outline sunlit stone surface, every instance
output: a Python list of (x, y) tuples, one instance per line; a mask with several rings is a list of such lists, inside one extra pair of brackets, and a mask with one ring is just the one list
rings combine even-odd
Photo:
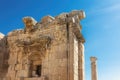
[(47, 16), (43, 17), (40, 22), (37, 22), (34, 18), (30, 17), (24, 17), (23, 20), (25, 27), (24, 29), (12, 31), (7, 34), (4, 38), (2, 34), (0, 34), (0, 80), (84, 80), (84, 43), (85, 41), (81, 33), (81, 29), (80, 20), (86, 17), (83, 11), (79, 11), (75, 10), (69, 13), (64, 13), (59, 15), (55, 17)]

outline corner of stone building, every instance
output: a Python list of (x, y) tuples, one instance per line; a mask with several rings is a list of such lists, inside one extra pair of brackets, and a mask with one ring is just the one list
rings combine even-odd
[[(72, 69), (71, 65), (74, 66), (70, 59), (73, 59), (73, 56), (72, 55), (68, 56), (70, 57), (69, 59), (70, 61), (67, 62), (68, 57), (67, 50), (67, 38), (68, 36), (73, 40), (72, 38), (74, 38), (72, 34), (73, 32), (74, 34), (76, 39), (78, 39), (77, 41), (84, 43), (85, 41), (82, 35), (81, 30), (81, 26), (79, 22), (84, 18), (85, 18), (84, 12), (80, 10), (80, 11), (75, 10), (69, 13), (63, 13), (55, 17), (47, 16), (43, 17), (40, 22), (38, 22), (34, 19), (31, 17), (24, 17), (23, 20), (25, 27), (24, 29), (19, 30), (15, 30), (7, 34), (7, 40), (9, 47), (10, 52), (9, 53), (9, 58), (8, 63), (9, 61), (9, 67), (8, 76), (12, 78), (10, 79), (15, 79), (15, 76), (20, 77), (27, 77), (28, 80), (29, 80), (33, 77), (30, 76), (34, 76), (33, 79), (34, 79), (36, 75), (31, 74), (31, 73), (35, 71), (30, 69), (31, 64), (30, 60), (39, 60), (36, 62), (37, 61), (33, 61), (33, 62), (32, 66), (36, 67), (35, 64), (43, 65), (42, 66), (43, 70), (41, 74), (42, 74), (41, 79), (43, 75), (47, 76), (49, 79), (50, 80), (58, 80), (58, 78), (63, 80), (71, 80), (73, 77), (70, 79), (68, 77), (69, 73), (71, 76), (71, 70), (70, 69)], [(75, 53), (76, 53), (74, 58), (76, 58), (76, 55), (81, 57), (81, 59), (76, 60), (80, 62), (81, 63), (77, 63), (77, 68), (79, 65), (80, 69), (78, 70), (81, 70), (78, 75), (83, 76), (84, 76), (84, 68), (83, 70), (84, 64), (83, 60), (84, 58), (84, 52), (82, 48), (78, 50), (78, 47), (75, 47)], [(47, 45), (49, 41), (48, 37), (52, 40), (51, 49), (47, 51), (48, 47)], [(82, 46), (77, 43), (76, 42), (75, 46)], [(72, 44), (70, 47), (71, 51), (73, 47), (74, 46)], [(80, 54), (81, 52), (82, 56), (78, 55), (79, 52)], [(67, 31), (67, 26), (70, 29), (68, 30)], [(43, 60), (42, 61), (41, 56), (43, 56)], [(76, 63), (75, 60), (74, 61), (74, 63)], [(67, 70), (68, 68), (69, 70), (69, 71)], [(69, 35), (66, 34), (68, 33)], [(47, 53), (47, 58), (46, 56)], [(42, 63), (40, 62), (43, 61)], [(80, 79), (83, 80), (85, 79)], [(70, 34), (69, 32), (70, 30)]]

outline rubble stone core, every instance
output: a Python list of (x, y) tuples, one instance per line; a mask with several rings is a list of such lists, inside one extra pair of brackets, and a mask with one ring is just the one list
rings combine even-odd
[(83, 11), (78, 11), (76, 10), (69, 13), (64, 13), (59, 15), (55, 17), (47, 16), (43, 17), (40, 22), (38, 22), (34, 19), (31, 17), (24, 17), (23, 20), (25, 27), (24, 29), (19, 30), (15, 30), (11, 32), (0, 40), (0, 80), (84, 80), (84, 43), (85, 41), (81, 33), (81, 29), (80, 20), (86, 17)]

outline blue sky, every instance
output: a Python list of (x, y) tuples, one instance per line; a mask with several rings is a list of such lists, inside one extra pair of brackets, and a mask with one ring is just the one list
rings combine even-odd
[(79, 10), (84, 10), (86, 14), (86, 18), (83, 20), (81, 22), (83, 28), (82, 32), (84, 36), (86, 41), (85, 46), (85, 55), (86, 61), (85, 65), (86, 69), (86, 80), (91, 80), (90, 64), (90, 60), (89, 57), (92, 56), (96, 56), (98, 59), (98, 80), (120, 80), (120, 55), (120, 10), (120, 0), (51, 0), (25, 0), (9, 0), (11, 1), (5, 0), (0, 0), (0, 32), (6, 34), (12, 30), (22, 28), (24, 27), (22, 20), (23, 17), (26, 16), (30, 16), (34, 17), (37, 21), (40, 21), (41, 18), (46, 15), (50, 15), (55, 16), (63, 12), (69, 12), (76, 9)]

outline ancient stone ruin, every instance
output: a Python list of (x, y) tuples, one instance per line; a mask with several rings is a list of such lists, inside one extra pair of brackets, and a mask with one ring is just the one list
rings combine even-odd
[(81, 11), (76, 11), (76, 10), (69, 13), (63, 13), (55, 17), (47, 16), (43, 17), (40, 22), (38, 22), (34, 19), (31, 17), (24, 17), (23, 20), (25, 27), (24, 29), (19, 30), (15, 30), (11, 32), (9, 32), (7, 36), (1, 35), (0, 40), (0, 80), (84, 80), (84, 43), (85, 41), (81, 33), (82, 28), (79, 21), (86, 17), (84, 13), (81, 9)]

